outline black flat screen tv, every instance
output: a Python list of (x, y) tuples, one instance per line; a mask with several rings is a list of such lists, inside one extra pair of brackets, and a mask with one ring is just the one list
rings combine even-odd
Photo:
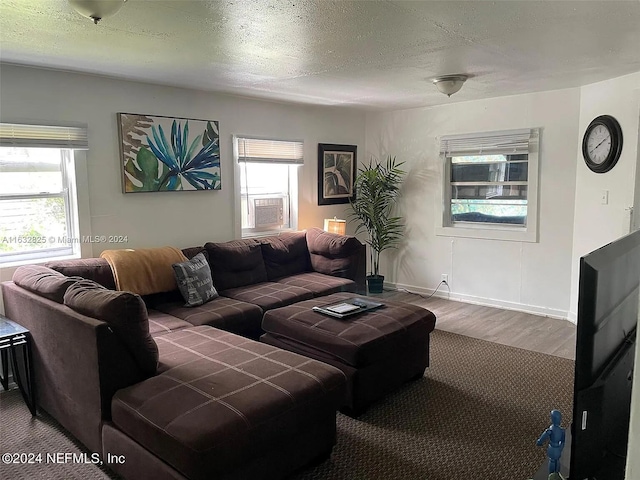
[(580, 268), (573, 414), (570, 468), (570, 480), (624, 480), (631, 405), (631, 394), (640, 298), (640, 229), (581, 257)]

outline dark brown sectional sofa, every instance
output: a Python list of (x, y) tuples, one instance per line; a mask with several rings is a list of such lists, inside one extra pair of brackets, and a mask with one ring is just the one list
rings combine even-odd
[[(108, 466), (126, 478), (188, 479), (277, 479), (329, 453), (335, 443), (335, 411), (344, 404), (345, 376), (340, 370), (315, 360), (256, 341), (261, 333), (262, 314), (271, 309), (340, 291), (365, 293), (365, 248), (357, 239), (314, 230), (257, 239), (208, 244), (182, 250), (188, 258), (205, 251), (220, 296), (199, 307), (186, 307), (178, 291), (158, 293), (142, 298), (127, 292), (117, 292), (110, 266), (103, 258), (53, 262), (46, 267), (20, 267), (12, 282), (2, 283), (5, 315), (28, 328), (32, 334), (37, 404), (54, 417), (92, 452), (126, 456), (126, 463)], [(149, 373), (150, 363), (158, 368)]]

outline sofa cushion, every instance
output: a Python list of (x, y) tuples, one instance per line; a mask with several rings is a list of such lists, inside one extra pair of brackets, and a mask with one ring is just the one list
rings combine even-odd
[(64, 296), (69, 286), (82, 279), (78, 277), (68, 277), (58, 272), (46, 267), (38, 265), (27, 265), (17, 268), (13, 275), (12, 279), (14, 283), (23, 288), (48, 299), (59, 303), (63, 303)]
[(176, 303), (180, 305), (180, 306), (184, 306), (184, 299), (182, 295), (178, 289), (170, 292), (165, 292), (147, 295), (142, 295), (141, 297), (145, 303), (148, 309), (155, 309), (158, 304), (172, 303)]
[(300, 287), (312, 292), (315, 297), (341, 292), (356, 292), (356, 283), (349, 279), (326, 275), (321, 273), (313, 272), (307, 272), (289, 276), (276, 280), (276, 282), (286, 285)]
[(310, 255), (311, 265), (314, 271), (330, 275), (346, 278), (355, 278), (358, 264), (357, 258), (361, 253), (363, 246), (357, 238), (330, 233), (317, 228), (311, 228), (306, 233), (307, 243)]
[(88, 258), (84, 259), (80, 259), (49, 261), (43, 265), (57, 271), (67, 276), (77, 276), (94, 281), (109, 289), (115, 290), (115, 280), (110, 266), (106, 259), (100, 258)]
[(201, 305), (218, 296), (218, 294), (213, 284), (211, 274), (211, 270), (207, 260), (203, 253), (199, 253), (190, 260), (172, 265), (175, 274), (178, 287), (185, 301), (185, 307), (191, 307)]
[(208, 253), (214, 284), (218, 291), (267, 281), (267, 275), (260, 245), (256, 240), (249, 239), (245, 240), (238, 240), (222, 243), (206, 243), (205, 247)]
[(257, 284), (225, 290), (219, 293), (223, 296), (257, 305), (264, 311), (292, 304), (304, 300), (313, 298), (313, 292), (296, 286), (290, 286), (273, 282), (263, 282)]
[(184, 254), (187, 259), (191, 259), (197, 255), (197, 254), (202, 253), (204, 254), (207, 261), (208, 262), (209, 261), (208, 254), (204, 246), (199, 246), (197, 247), (191, 247), (183, 248), (182, 251), (183, 255)]
[(268, 278), (270, 280), (309, 271), (311, 267), (307, 245), (305, 232), (294, 232), (260, 239), (262, 252)]
[(192, 325), (208, 325), (245, 336), (256, 338), (262, 333), (261, 326), (262, 310), (256, 305), (224, 297), (218, 297), (203, 305), (194, 307), (185, 307), (183, 301), (168, 301), (164, 302), (158, 301), (154, 304), (154, 309), (185, 321)]
[(119, 429), (188, 478), (221, 478), (247, 461), (247, 456), (277, 450), (301, 433), (318, 426), (319, 418), (326, 418), (326, 423), (335, 425), (335, 410), (343, 401), (345, 377), (341, 371), (324, 363), (206, 326), (182, 330), (158, 337), (162, 373), (141, 383), (118, 391), (112, 401), (112, 420)]
[(101, 320), (108, 323), (127, 348), (144, 374), (150, 376), (156, 373), (158, 358), (158, 347), (149, 332), (148, 314), (144, 303), (140, 296), (129, 292), (120, 292), (109, 290), (90, 280), (80, 280), (70, 286), (64, 296), (64, 304), (81, 314)]
[(161, 335), (185, 328), (193, 327), (193, 325), (174, 316), (152, 309), (147, 309), (148, 314), (149, 330), (150, 333), (153, 337)]

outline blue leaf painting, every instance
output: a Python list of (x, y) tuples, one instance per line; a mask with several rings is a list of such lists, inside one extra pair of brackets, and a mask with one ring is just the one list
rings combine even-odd
[[(140, 137), (138, 154), (153, 155), (157, 160), (159, 166), (147, 172), (143, 168), (150, 168), (145, 156), (145, 162), (138, 162), (135, 168), (127, 166), (127, 160), (123, 166), (125, 178), (125, 192), (153, 191), (202, 190), (219, 190), (221, 185), (219, 138), (218, 122), (173, 118), (146, 116), (138, 116), (145, 119), (146, 123), (135, 122), (138, 115), (120, 114), (120, 125), (122, 138), (131, 139), (134, 146), (136, 137)], [(154, 179), (149, 177), (154, 175), (158, 176)]]

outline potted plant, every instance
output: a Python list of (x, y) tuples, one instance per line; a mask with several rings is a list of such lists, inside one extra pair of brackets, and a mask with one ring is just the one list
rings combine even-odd
[(379, 274), (379, 265), (380, 253), (387, 249), (396, 248), (401, 240), (404, 225), (401, 217), (391, 216), (396, 199), (400, 192), (400, 186), (403, 180), (404, 171), (399, 168), (404, 162), (397, 163), (395, 157), (389, 156), (385, 162), (371, 160), (368, 165), (359, 168), (354, 184), (356, 195), (356, 199), (350, 202), (353, 211), (350, 215), (350, 219), (356, 222), (356, 234), (366, 230), (368, 237), (367, 243), (370, 247), (372, 275), (367, 276), (367, 281), (370, 293), (382, 293), (384, 277)]

